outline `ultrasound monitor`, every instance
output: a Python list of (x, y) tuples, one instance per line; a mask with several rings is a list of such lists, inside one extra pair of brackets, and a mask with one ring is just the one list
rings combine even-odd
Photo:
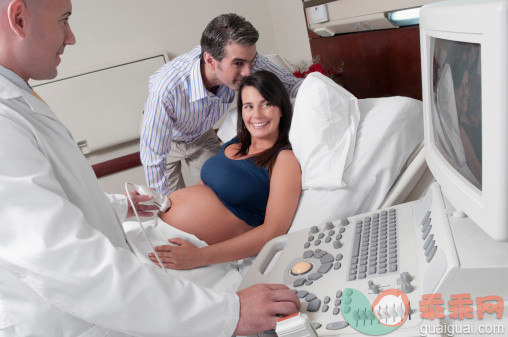
[(443, 192), (453, 205), (467, 216), (496, 241), (508, 241), (508, 80), (507, 53), (508, 2), (504, 0), (478, 1), (445, 1), (425, 6), (420, 11), (420, 25), (426, 156), (427, 163)]

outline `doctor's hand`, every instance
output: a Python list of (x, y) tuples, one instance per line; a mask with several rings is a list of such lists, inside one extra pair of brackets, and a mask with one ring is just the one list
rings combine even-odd
[[(168, 269), (187, 270), (197, 268), (206, 265), (204, 261), (203, 250), (186, 240), (176, 238), (167, 240), (173, 244), (154, 247), (164, 267)], [(149, 256), (150, 260), (160, 266), (154, 254), (150, 252)]]
[[(153, 216), (153, 211), (159, 210), (156, 205), (152, 205), (140, 204), (141, 203), (150, 201), (154, 197), (147, 195), (141, 195), (136, 191), (130, 191), (129, 194), (140, 217), (149, 217)], [(127, 213), (126, 218), (129, 218), (135, 216), (134, 211), (130, 202), (127, 197), (128, 209)]]
[(280, 315), (286, 316), (296, 313), (300, 307), (300, 301), (294, 292), (284, 285), (278, 284), (257, 284), (237, 292), (240, 302), (240, 316), (238, 324), (234, 334), (244, 336), (257, 333), (275, 328)]

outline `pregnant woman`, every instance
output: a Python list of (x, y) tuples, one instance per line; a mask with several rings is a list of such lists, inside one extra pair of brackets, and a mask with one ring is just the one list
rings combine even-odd
[[(301, 172), (299, 164), (291, 148), (288, 137), (292, 114), (292, 110), (288, 95), (281, 81), (272, 73), (265, 71), (259, 71), (244, 79), (239, 89), (238, 104), (238, 137), (223, 145), (218, 154), (207, 161), (202, 168), (200, 184), (176, 191), (169, 196), (173, 206), (165, 213), (160, 213), (160, 219), (176, 228), (191, 234), (208, 243), (206, 247), (199, 248), (185, 240), (179, 239), (168, 240), (172, 245), (158, 246), (156, 250), (165, 268), (174, 269), (191, 269), (202, 266), (242, 259), (257, 254), (268, 241), (287, 232), (290, 226), (297, 207), (301, 191)], [(150, 259), (157, 264), (155, 256), (150, 254)]]

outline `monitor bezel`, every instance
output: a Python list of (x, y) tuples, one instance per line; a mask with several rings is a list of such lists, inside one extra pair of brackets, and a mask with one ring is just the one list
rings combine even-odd
[[(422, 67), (422, 82), (425, 131), (424, 135), (427, 163), (432, 173), (441, 187), (444, 195), (457, 209), (465, 213), (481, 228), (494, 239), (500, 241), (508, 241), (508, 176), (508, 132), (503, 127), (508, 128), (508, 88), (506, 59), (507, 55), (506, 28), (507, 0), (497, 0), (493, 1), (447, 1), (424, 6), (420, 13), (420, 28)], [(434, 54), (432, 38), (480, 44), (482, 81), (481, 89), (482, 101), (482, 190), (476, 187), (459, 173), (444, 157), (435, 143), (434, 132), (431, 121), (432, 84), (433, 58)], [(487, 111), (499, 111), (496, 113), (487, 113)]]

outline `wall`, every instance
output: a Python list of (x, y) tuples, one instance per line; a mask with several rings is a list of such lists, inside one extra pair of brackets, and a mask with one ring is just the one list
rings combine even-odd
[(277, 46), (277, 53), (287, 60), (293, 63), (298, 63), (302, 61), (308, 61), (312, 58), (310, 46), (308, 42), (308, 36), (303, 8), (301, 0), (274, 0), (269, 2), (271, 17), (274, 29), (274, 36)]
[(200, 0), (177, 1), (171, 0), (87, 0), (73, 2), (73, 12), (70, 23), (77, 38), (77, 44), (71, 47), (67, 47), (59, 71), (59, 77), (64, 77), (78, 73), (115, 64), (119, 62), (128, 61), (165, 50), (172, 58), (189, 50), (199, 43), (200, 36), (207, 23), (214, 17), (222, 13), (234, 12), (245, 17), (260, 31), (260, 39), (257, 45), (259, 52), (265, 54), (282, 53), (287, 60), (294, 61), (310, 57), (310, 49), (306, 32), (301, 0), (216, 0), (212, 1)]

